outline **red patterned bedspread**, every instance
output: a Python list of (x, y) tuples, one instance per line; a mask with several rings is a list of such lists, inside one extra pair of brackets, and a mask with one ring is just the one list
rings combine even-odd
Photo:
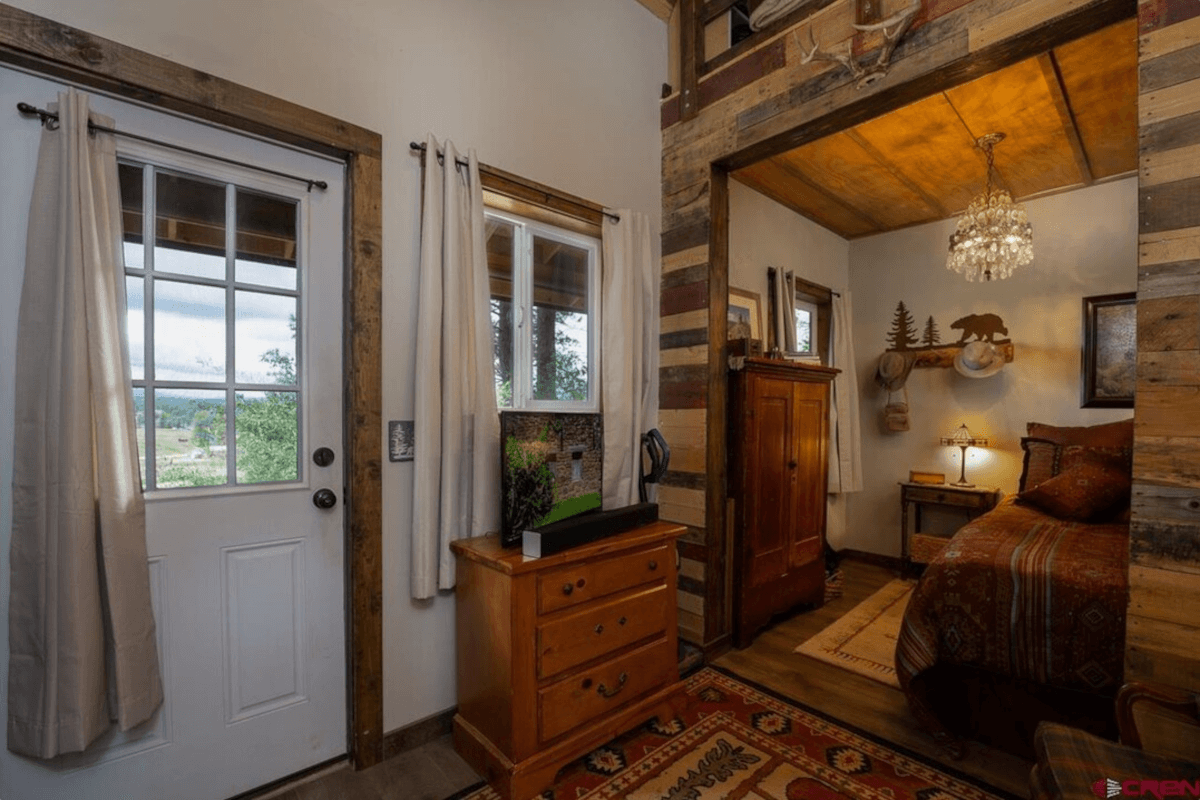
[(928, 566), (907, 607), (896, 650), (896, 672), (915, 716), (940, 741), (953, 749), (955, 740), (932, 712), (915, 677), (937, 664), (963, 665), (1055, 687), (1095, 692), (1114, 691), (1122, 682), (1128, 555), (1128, 524), (1096, 524), (1062, 521), (1009, 499), (961, 529)]

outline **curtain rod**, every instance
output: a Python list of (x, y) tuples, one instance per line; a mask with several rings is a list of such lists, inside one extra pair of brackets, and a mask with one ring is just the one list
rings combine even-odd
[[(96, 124), (88, 120), (89, 133), (103, 132), (157, 145), (178, 151), (250, 169), (306, 184), (309, 192), (316, 188), (325, 191), (328, 187), (328, 182), (321, 180), (315, 180), (198, 150)], [(41, 124), (49, 130), (57, 130), (59, 115), (55, 112), (48, 111), (20, 101), (17, 106), (20, 113), (28, 117), (38, 117)]]
[[(574, 204), (595, 211), (600, 214), (609, 218), (614, 222), (620, 222), (620, 216), (601, 209), (596, 209), (570, 201)], [(410, 149), (413, 151), (418, 151), (424, 155), (428, 146), (424, 143), (410, 142)], [(469, 162), (460, 158), (456, 158), (456, 165), (467, 167)], [(437, 158), (440, 163), (444, 163), (444, 151), (437, 151)], [(481, 163), (480, 167), (481, 171), (487, 171), (490, 169)]]

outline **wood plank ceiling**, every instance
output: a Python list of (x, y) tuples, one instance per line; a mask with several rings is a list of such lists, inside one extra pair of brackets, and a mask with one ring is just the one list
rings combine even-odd
[(977, 137), (997, 130), (1008, 135), (994, 150), (999, 184), (1021, 199), (1058, 192), (1129, 174), (1137, 168), (1137, 20), (1130, 19), (1048, 52), (922, 100), (878, 118), (734, 172), (732, 177), (848, 239), (956, 216), (983, 190), (986, 168), (984, 154), (973, 145)]

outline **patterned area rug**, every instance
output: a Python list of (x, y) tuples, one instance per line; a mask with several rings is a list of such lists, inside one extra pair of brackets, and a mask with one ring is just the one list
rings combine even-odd
[(794, 651), (840, 667), (899, 689), (894, 663), (895, 650), (904, 611), (915, 583), (898, 579), (890, 582), (877, 592), (854, 608), (836, 622), (802, 644)]
[[(564, 768), (555, 785), (540, 796), (541, 800), (801, 800), (972, 800), (1013, 799), (1011, 795), (856, 730), (716, 668), (707, 667), (686, 681), (690, 702), (682, 716), (662, 725), (655, 720), (617, 739)], [(464, 800), (497, 800), (498, 794), (487, 787), (469, 790)]]

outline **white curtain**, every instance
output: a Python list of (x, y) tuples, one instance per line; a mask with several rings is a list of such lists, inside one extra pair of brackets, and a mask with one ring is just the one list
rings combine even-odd
[(795, 323), (795, 279), (794, 272), (776, 268), (774, 273), (776, 277), (775, 284), (776, 288), (774, 300), (775, 307), (774, 311), (776, 344), (784, 353), (796, 351), (797, 345)]
[(831, 344), (830, 348), (831, 366), (841, 370), (834, 380), (832, 389), (829, 488), (830, 493), (860, 492), (863, 487), (862, 475), (859, 403), (852, 334), (851, 299), (848, 290), (839, 295), (834, 294), (832, 298)]
[(660, 266), (652, 251), (650, 219), (643, 213), (622, 209), (616, 212), (619, 222), (605, 216), (602, 229), (602, 392), (604, 439), (603, 470), (603, 509), (617, 508), (639, 502), (638, 474), (641, 457), (641, 434), (657, 425), (658, 397), (659, 303), (658, 299)]
[[(473, 149), (466, 156), (467, 166), (458, 165), (459, 154), (449, 140), (441, 145), (429, 135), (425, 153), (416, 352), (415, 443), (411, 593), (414, 598), (426, 598), (455, 585), (455, 566), (448, 542), (499, 529), (499, 426), (494, 383), (482, 191), (477, 158)], [(445, 150), (442, 164), (437, 157), (438, 149)]]
[[(71, 90), (58, 96), (59, 127), (42, 135), (28, 230), (26, 264), (18, 327), (9, 623), (8, 750), (42, 759), (83, 750), (115, 720), (124, 731), (150, 718), (162, 699), (147, 559), (144, 511), (125, 330), (125, 299), (116, 149), (111, 134), (88, 135), (88, 96)], [(111, 120), (95, 117), (96, 123), (111, 126)]]

